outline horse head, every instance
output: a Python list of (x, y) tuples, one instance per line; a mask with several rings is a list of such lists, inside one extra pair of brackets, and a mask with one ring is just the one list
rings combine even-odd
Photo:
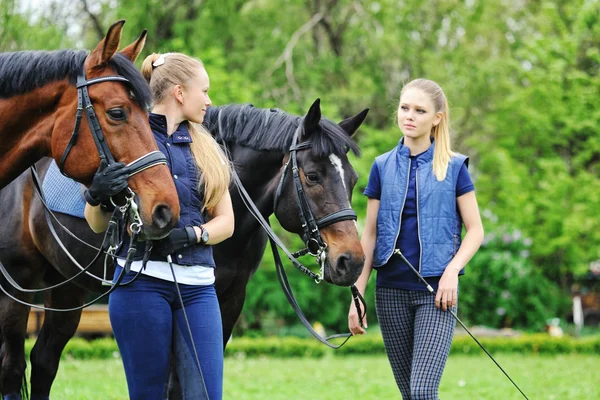
[[(274, 212), (282, 227), (303, 237), (309, 249), (321, 240), (321, 249), (317, 246), (311, 252), (318, 252), (325, 247), (324, 280), (340, 286), (350, 286), (357, 280), (363, 268), (365, 256), (361, 245), (355, 220), (357, 216), (351, 208), (352, 191), (359, 177), (348, 160), (347, 151), (351, 150), (358, 154), (358, 147), (351, 138), (365, 119), (368, 109), (337, 124), (331, 121), (321, 118), (320, 102), (318, 98), (310, 108), (298, 129), (297, 144), (292, 143), (291, 152), (284, 158), (279, 187), (277, 191)], [(297, 167), (297, 181), (294, 182), (294, 163)], [(310, 213), (314, 218), (315, 224), (310, 229)], [(295, 151), (296, 162), (293, 160)]]
[[(147, 110), (153, 100), (148, 84), (133, 63), (143, 48), (146, 38), (146, 31), (135, 41), (121, 51), (117, 51), (124, 21), (117, 22), (110, 27), (106, 36), (85, 59), (76, 87), (70, 86), (61, 97), (57, 109), (51, 137), (52, 156), (60, 165), (63, 172), (74, 179), (88, 185), (99, 166), (100, 158), (107, 157), (112, 161), (131, 164), (138, 160), (144, 160), (148, 154), (158, 155), (158, 148), (149, 124)], [(180, 208), (172, 177), (167, 166), (158, 162), (142, 164), (129, 178), (129, 186), (137, 194), (144, 235), (148, 238), (153, 239), (165, 236), (178, 220)], [(89, 97), (89, 105), (82, 104), (80, 89), (82, 86)], [(91, 107), (93, 116), (89, 116)]]

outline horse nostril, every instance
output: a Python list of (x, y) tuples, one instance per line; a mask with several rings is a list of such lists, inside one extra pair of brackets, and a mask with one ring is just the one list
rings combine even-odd
[(349, 264), (352, 258), (351, 257), (348, 253), (343, 253), (338, 257), (337, 264), (338, 269), (342, 271), (348, 270), (349, 266)]
[(173, 220), (173, 215), (169, 207), (163, 204), (158, 204), (154, 209), (152, 216), (152, 220), (154, 225), (160, 229), (164, 228), (171, 224)]

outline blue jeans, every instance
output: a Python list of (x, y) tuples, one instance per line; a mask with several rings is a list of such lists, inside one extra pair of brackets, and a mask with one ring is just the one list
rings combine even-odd
[[(128, 285), (118, 287), (109, 297), (109, 314), (114, 334), (122, 357), (126, 375), (130, 400), (163, 400), (168, 377), (172, 349), (180, 354), (177, 357), (178, 362), (186, 361), (188, 375), (197, 374), (197, 381), (182, 377), (184, 398), (205, 399), (204, 390), (200, 383), (202, 374), (210, 400), (221, 400), (223, 381), (223, 339), (221, 315), (214, 286), (179, 285), (185, 308), (191, 328), (191, 332), (200, 362), (201, 374), (198, 370), (190, 338), (174, 283), (141, 274), (136, 281)], [(123, 282), (129, 282), (135, 275), (134, 271), (124, 277)], [(115, 279), (121, 272), (121, 268), (116, 268)], [(185, 358), (186, 349), (190, 357)]]

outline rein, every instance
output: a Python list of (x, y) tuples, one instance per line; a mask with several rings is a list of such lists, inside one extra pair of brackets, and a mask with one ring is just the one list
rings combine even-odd
[[(526, 400), (529, 400), (525, 393), (521, 389), (508, 374), (500, 365), (488, 351), (470, 331), (451, 308), (446, 309), (462, 327), (473, 339), (479, 346), (490, 358)], [(404, 262), (412, 271), (414, 273), (421, 283), (423, 283), (427, 289), (431, 294), (435, 295), (437, 293), (435, 291), (411, 263), (404, 256), (399, 249), (395, 249), (393, 253), (399, 256)]]
[[(296, 152), (305, 149), (309, 149), (313, 144), (306, 142), (298, 144), (300, 129), (300, 125), (295, 133), (294, 138), (289, 150), (297, 202), (303, 230), (302, 238), (307, 247), (293, 254), (292, 254), (275, 233), (268, 222), (261, 214), (243, 185), (236, 171), (232, 167), (232, 176), (239, 194), (242, 200), (249, 211), (268, 235), (274, 258), (279, 282), (286, 297), (303, 325), (320, 342), (332, 348), (337, 349), (343, 346), (352, 335), (351, 333), (337, 334), (324, 338), (314, 330), (298, 304), (292, 290), (277, 247), (280, 247), (295, 267), (319, 284), (323, 278), (325, 262), (327, 258), (327, 245), (322, 239), (319, 229), (344, 220), (357, 220), (356, 213), (351, 209), (343, 209), (316, 220), (309, 206), (299, 175)], [(355, 305), (358, 311), (361, 325), (366, 311), (366, 302), (355, 286), (350, 287)], [(320, 273), (316, 274), (295, 258), (309, 253), (316, 258), (317, 262), (320, 266)], [(276, 192), (274, 200), (274, 211), (281, 195), (289, 161), (285, 164)], [(340, 345), (331, 344), (328, 340), (341, 337), (346, 337)], [(219, 112), (218, 119), (219, 130), (221, 131), (221, 120)], [(226, 143), (222, 143), (229, 154)]]
[[(0, 284), (0, 290), (11, 299), (21, 304), (46, 311), (67, 312), (80, 310), (91, 305), (110, 294), (120, 285), (125, 285), (134, 281), (137, 276), (128, 282), (121, 283), (125, 275), (129, 271), (136, 249), (133, 245), (128, 250), (124, 268), (119, 275), (116, 281), (109, 290), (103, 293), (93, 300), (78, 307), (60, 309), (42, 306), (27, 302), (19, 299), (12, 295)], [(70, 253), (66, 249), (58, 237), (52, 225), (49, 226), (55, 240), (60, 243), (62, 249), (76, 265), (83, 269), (72, 277), (58, 284), (49, 287), (38, 289), (27, 289), (20, 286), (10, 275), (1, 262), (0, 265), (0, 271), (9, 283), (16, 289), (21, 292), (30, 293), (36, 293), (54, 289), (62, 286), (74, 280), (83, 273), (89, 273), (87, 270), (89, 269), (102, 252), (102, 250), (97, 254), (89, 265), (83, 268), (78, 264)], [(118, 221), (125, 217), (125, 215), (130, 209), (129, 201), (125, 206), (115, 208), (110, 220), (108, 229), (105, 234), (101, 248), (111, 241), (111, 238), (116, 236), (115, 230), (118, 225)], [(140, 229), (132, 229), (131, 243), (136, 243)], [(106, 256), (107, 258), (112, 255), (107, 252)], [(35, 184), (38, 191), (38, 186), (39, 182)]]
[[(250, 197), (239, 178), (236, 171), (232, 169), (232, 175), (237, 188), (244, 203), (250, 212), (268, 235), (276, 267), (278, 279), (285, 295), (301, 322), (310, 333), (318, 340), (322, 343), (332, 348), (337, 349), (343, 346), (352, 335), (351, 333), (337, 334), (324, 338), (314, 330), (310, 323), (303, 313), (295, 298), (285, 271), (278, 249), (280, 247), (295, 267), (318, 283), (322, 280), (322, 275), (317, 275), (305, 266), (291, 253), (272, 229), (268, 221), (266, 221)], [(365, 301), (354, 284), (350, 287), (355, 305), (359, 313), (359, 321), (362, 323), (366, 306)], [(329, 342), (330, 339), (340, 338), (341, 336), (346, 338), (340, 345), (336, 345)], [(324, 259), (319, 255), (317, 261), (321, 258), (321, 268), (323, 269), (324, 263)]]

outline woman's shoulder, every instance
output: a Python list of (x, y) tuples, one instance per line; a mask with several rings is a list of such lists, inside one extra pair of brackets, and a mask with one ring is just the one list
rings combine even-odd
[(379, 164), (384, 163), (394, 154), (397, 152), (397, 148), (395, 147), (389, 151), (380, 155), (375, 158), (375, 163)]
[(465, 155), (460, 153), (454, 152), (451, 157), (450, 159), (450, 163), (453, 164), (459, 165), (459, 166), (465, 163), (468, 165), (468, 163), (469, 157)]

